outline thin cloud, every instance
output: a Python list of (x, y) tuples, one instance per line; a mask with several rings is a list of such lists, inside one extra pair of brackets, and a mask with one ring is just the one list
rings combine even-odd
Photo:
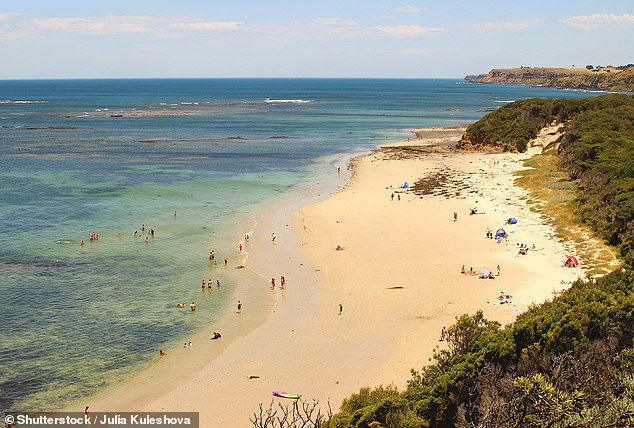
[(0, 22), (8, 22), (12, 20), (14, 16), (18, 16), (20, 14), (14, 13), (0, 13)]
[(608, 14), (581, 15), (559, 20), (561, 22), (576, 28), (586, 30), (608, 29), (621, 28), (630, 28), (634, 27), (634, 16), (626, 13), (622, 15)]
[(422, 11), (422, 8), (415, 6), (409, 5), (400, 6), (397, 10), (402, 13), (412, 14), (416, 14)]
[(67, 18), (58, 17), (38, 19), (33, 19), (33, 23), (38, 27), (45, 30), (60, 31), (68, 31), (92, 34), (138, 33), (157, 31), (158, 28), (164, 19), (148, 16), (123, 16), (112, 15), (103, 17), (89, 18), (83, 18), (79, 17)]
[(13, 40), (28, 39), (33, 37), (29, 34), (23, 31), (16, 30), (12, 31), (8, 31), (0, 30), (0, 41), (8, 41)]
[(125, 33), (137, 33), (166, 34), (189, 31), (212, 31), (235, 30), (241, 29), (245, 22), (231, 21), (201, 21), (200, 19), (184, 17), (148, 16), (118, 16), (113, 15), (90, 18), (76, 17), (65, 18), (55, 17), (31, 20), (39, 30), (86, 34), (107, 35)]
[(242, 29), (243, 22), (180, 22), (176, 23), (170, 24), (170, 28), (176, 30), (182, 30), (186, 31), (190, 30), (197, 31), (214, 31), (233, 30), (237, 30)]
[(388, 26), (378, 26), (373, 28), (379, 32), (390, 36), (399, 38), (428, 36), (430, 35), (443, 33), (448, 31), (448, 28), (434, 27), (424, 27), (416, 25), (412, 25), (400, 24), (402, 25)]
[(536, 18), (534, 19), (517, 21), (503, 22), (492, 22), (475, 24), (469, 27), (478, 32), (505, 31), (513, 31), (524, 30), (542, 25), (542, 20)]

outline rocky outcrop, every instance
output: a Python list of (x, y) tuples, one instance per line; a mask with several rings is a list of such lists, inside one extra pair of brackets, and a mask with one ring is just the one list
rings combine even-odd
[(481, 141), (477, 141), (470, 135), (465, 133), (461, 137), (455, 147), (456, 150), (471, 151), (499, 152), (509, 151), (512, 152), (518, 152), (513, 150), (505, 150), (504, 146), (497, 144), (489, 144)]
[(508, 69), (493, 69), (487, 74), (465, 76), (466, 81), (477, 83), (520, 84), (538, 85), (552, 87), (586, 90), (596, 90), (622, 92), (634, 92), (634, 67), (624, 68), (609, 67), (598, 69), (589, 69), (541, 68), (523, 67)]

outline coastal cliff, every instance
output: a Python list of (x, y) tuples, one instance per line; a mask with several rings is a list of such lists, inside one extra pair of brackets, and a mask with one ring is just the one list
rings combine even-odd
[(605, 67), (569, 68), (547, 68), (527, 67), (504, 69), (493, 69), (486, 74), (466, 76), (464, 80), (475, 83), (520, 84), (539, 85), (549, 87), (589, 90), (628, 92), (634, 92), (634, 65), (618, 67), (609, 66)]

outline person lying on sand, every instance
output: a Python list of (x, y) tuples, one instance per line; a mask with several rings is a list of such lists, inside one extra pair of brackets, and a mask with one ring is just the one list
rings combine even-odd
[(499, 304), (509, 304), (511, 303), (510, 299), (512, 299), (512, 296), (510, 295), (504, 294), (503, 290), (497, 298)]

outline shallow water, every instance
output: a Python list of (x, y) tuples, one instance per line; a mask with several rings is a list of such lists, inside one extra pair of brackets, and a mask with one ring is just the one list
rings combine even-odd
[[(237, 241), (253, 226), (252, 212), (290, 193), (307, 188), (336, 165), (314, 162), (318, 157), (365, 150), (383, 142), (411, 136), (407, 131), (416, 127), (454, 125), (471, 122), (507, 101), (536, 96), (587, 96), (583, 93), (517, 86), (491, 86), (467, 84), (452, 80), (330, 79), (228, 79), (0, 81), (0, 308), (4, 314), (0, 329), (0, 409), (33, 411), (58, 408), (67, 402), (103, 388), (152, 360), (159, 348), (167, 347), (217, 319), (229, 303), (235, 279), (230, 271), (240, 264)], [(195, 301), (200, 308), (195, 314), (175, 308), (175, 303)], [(219, 279), (223, 285), (201, 293), (200, 280)], [(208, 254), (214, 248), (219, 266), (209, 263)], [(99, 241), (88, 240), (91, 232), (99, 233)]]

